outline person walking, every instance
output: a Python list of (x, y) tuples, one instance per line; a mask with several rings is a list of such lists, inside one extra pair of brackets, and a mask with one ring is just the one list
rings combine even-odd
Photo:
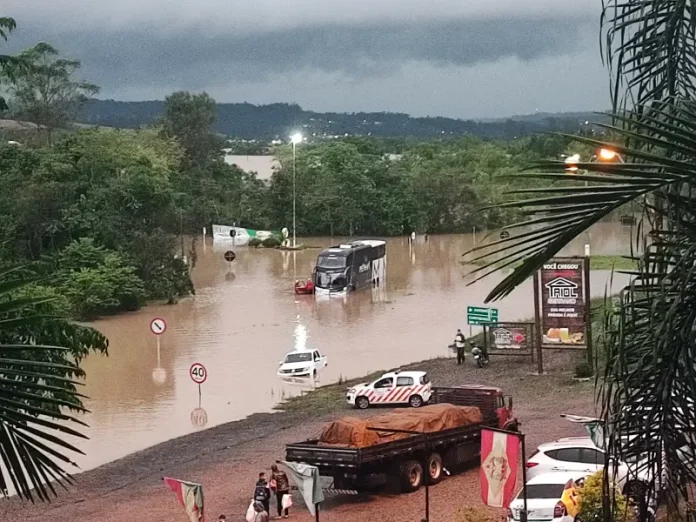
[(280, 470), (276, 464), (272, 464), (271, 469), (272, 473), (271, 478), (271, 486), (275, 485), (275, 492), (277, 507), (278, 518), (288, 518), (289, 514), (289, 509), (287, 508), (283, 509), (282, 503), (284, 495), (289, 495), (290, 491), (289, 479), (284, 471)]
[(270, 512), (270, 489), (264, 472), (259, 473), (259, 478), (256, 484), (253, 497), (254, 501), (262, 504), (267, 514)]
[(457, 354), (457, 363), (458, 365), (462, 364), (465, 360), (465, 356), (466, 340), (461, 330), (462, 329), (458, 329), (455, 338), (455, 343)]

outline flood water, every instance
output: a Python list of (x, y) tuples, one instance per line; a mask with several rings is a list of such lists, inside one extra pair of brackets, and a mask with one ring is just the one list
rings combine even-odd
[[(198, 388), (188, 375), (194, 361), (206, 365), (209, 375), (201, 390), (200, 405), (207, 414), (206, 428), (270, 409), (285, 397), (301, 393), (306, 386), (281, 382), (276, 375), (279, 360), (294, 347), (314, 347), (328, 356), (328, 367), (320, 373), (319, 384), (333, 383), (341, 376), (349, 378), (419, 360), (445, 355), (458, 326), (466, 331), (466, 305), (482, 305), (486, 294), (501, 277), (497, 275), (467, 287), (459, 257), (474, 244), (472, 235), (431, 236), (426, 243), (421, 236), (412, 247), (405, 237), (387, 239), (387, 285), (378, 291), (364, 290), (340, 299), (316, 302), (313, 296), (295, 296), (292, 281), (309, 276), (319, 250), (288, 251), (234, 248), (238, 258), (230, 265), (222, 257), (229, 246), (214, 245), (209, 237), (205, 250), (199, 240), (197, 263), (192, 274), (197, 291), (195, 296), (172, 306), (150, 306), (137, 313), (110, 318), (94, 323), (110, 340), (109, 356), (89, 356), (83, 364), (88, 376), (84, 393), (91, 398), (85, 404), (92, 412), (85, 416), (89, 440), (77, 443), (87, 454), (76, 459), (83, 469), (89, 469), (141, 449), (203, 428), (193, 424), (202, 424)], [(591, 231), (592, 254), (621, 254), (629, 251), (631, 229), (612, 223), (601, 223)], [(501, 321), (526, 319), (533, 315), (532, 285), (528, 282), (499, 304)], [(162, 338), (158, 364), (156, 337), (148, 329), (153, 317), (163, 317), (169, 326)], [(592, 272), (592, 295), (603, 295), (610, 272)], [(338, 243), (338, 239), (314, 238), (302, 242), (323, 247)], [(565, 254), (583, 254), (584, 239), (576, 242)], [(626, 282), (614, 275), (614, 289)]]

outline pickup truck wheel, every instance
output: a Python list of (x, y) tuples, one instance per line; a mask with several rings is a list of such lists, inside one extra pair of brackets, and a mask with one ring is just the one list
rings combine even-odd
[(423, 466), (417, 461), (408, 461), (402, 466), (401, 475), (402, 492), (413, 492), (419, 489), (423, 481)]
[(355, 403), (356, 408), (361, 409), (363, 410), (368, 408), (370, 404), (370, 402), (368, 398), (364, 396), (361, 396), (356, 398)]
[(443, 468), (443, 460), (441, 456), (437, 453), (432, 453), (428, 459), (427, 467), (429, 475), (430, 484), (436, 484), (442, 480)]
[(409, 398), (409, 405), (414, 408), (418, 408), (422, 406), (423, 404), (423, 400), (421, 396), (419, 395), (414, 395)]

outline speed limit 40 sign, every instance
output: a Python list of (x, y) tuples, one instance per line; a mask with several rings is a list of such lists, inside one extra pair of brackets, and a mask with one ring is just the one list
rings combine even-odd
[(194, 363), (190, 368), (189, 373), (192, 380), (197, 384), (201, 384), (205, 382), (207, 378), (208, 374), (205, 366), (200, 363)]

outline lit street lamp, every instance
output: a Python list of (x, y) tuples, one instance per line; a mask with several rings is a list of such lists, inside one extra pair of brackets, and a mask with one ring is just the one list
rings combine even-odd
[[(590, 162), (610, 162), (619, 161), (620, 163), (624, 163), (622, 156), (614, 150), (607, 148), (601, 148), (597, 153), (590, 158)], [(571, 175), (579, 174), (579, 169), (578, 165), (581, 161), (580, 154), (576, 153), (564, 158), (566, 172)], [(587, 236), (586, 243), (586, 256), (589, 256), (590, 232), (589, 234), (589, 228), (586, 232)], [(588, 187), (588, 181), (585, 179), (585, 187)], [(584, 174), (588, 174), (588, 170), (584, 170)]]
[(296, 246), (296, 145), (302, 142), (303, 138), (301, 133), (292, 134), (291, 139), (293, 154), (293, 222), (292, 226), (293, 244), (293, 248), (297, 247)]

